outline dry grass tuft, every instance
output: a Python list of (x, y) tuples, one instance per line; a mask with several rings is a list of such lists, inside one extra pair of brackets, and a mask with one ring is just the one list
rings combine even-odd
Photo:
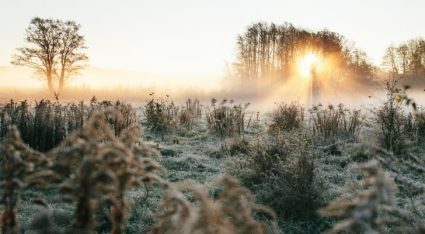
[(19, 201), (21, 192), (32, 186), (38, 186), (40, 187), (47, 186), (49, 182), (45, 179), (52, 176), (53, 172), (44, 169), (50, 164), (50, 160), (42, 154), (29, 148), (28, 146), (24, 144), (16, 127), (12, 127), (9, 131), (1, 146), (0, 171), (0, 180), (2, 197), (1, 202), (3, 206), (3, 211), (1, 221), (1, 227), (2, 233), (17, 233), (19, 228), (16, 218)]
[(116, 138), (108, 124), (104, 113), (93, 113), (91, 118), (82, 129), (72, 134), (57, 148), (51, 151), (59, 165), (61, 163), (62, 172), (70, 172), (62, 175), (66, 177), (59, 187), (69, 199), (76, 201), (74, 230), (80, 232), (86, 232), (93, 229), (95, 225), (93, 219), (95, 207), (110, 207), (110, 220), (112, 224), (112, 233), (123, 233), (126, 213), (128, 205), (125, 199), (125, 193), (133, 186), (151, 182), (158, 178), (156, 174), (160, 167), (153, 157), (157, 153), (144, 145), (139, 139), (139, 130), (136, 125), (123, 131), (121, 138)]
[(269, 127), (270, 132), (275, 133), (281, 131), (290, 131), (294, 129), (300, 128), (303, 124), (304, 118), (304, 108), (299, 104), (294, 102), (289, 104), (284, 103), (280, 103), (275, 110), (271, 112), (271, 119), (272, 123)]
[[(218, 180), (215, 185), (219, 187), (221, 191), (215, 199), (210, 198), (205, 190), (195, 184), (186, 182), (178, 186), (174, 186), (167, 183), (163, 184), (166, 194), (163, 200), (163, 208), (164, 212), (157, 217), (157, 224), (153, 227), (152, 232), (160, 234), (167, 233), (199, 234), (204, 233), (241, 233), (271, 233), (273, 226), (268, 226), (252, 218), (254, 213), (262, 213), (272, 220), (276, 219), (275, 218), (274, 212), (269, 209), (254, 203), (251, 194), (234, 179), (226, 176)], [(188, 200), (184, 193), (189, 191), (195, 198), (197, 202), (196, 206)]]
[(361, 114), (361, 110), (350, 110), (346, 108), (341, 104), (336, 107), (329, 104), (325, 109), (322, 105), (316, 106), (309, 110), (310, 112), (310, 120), (312, 128), (313, 134), (325, 138), (340, 136), (353, 136), (362, 126), (364, 119)]
[(217, 105), (217, 100), (212, 98), (210, 108), (206, 114), (208, 129), (213, 133), (219, 135), (223, 139), (229, 136), (241, 135), (245, 128), (245, 120), (246, 110), (250, 103), (235, 105), (233, 105), (233, 100), (228, 102), (225, 98), (221, 103)]
[(178, 119), (178, 108), (173, 102), (168, 99), (168, 94), (166, 99), (162, 98), (155, 98), (152, 92), (151, 98), (145, 106), (144, 110), (144, 114), (146, 118), (146, 125), (150, 131), (161, 135), (162, 137), (166, 134), (170, 132), (177, 127)]
[(73, 131), (80, 129), (93, 111), (103, 111), (108, 114), (106, 117), (113, 130), (115, 135), (119, 136), (122, 131), (130, 125), (139, 122), (138, 117), (134, 109), (128, 104), (118, 101), (114, 103), (107, 101), (98, 102), (94, 96), (89, 105), (85, 105), (84, 102), (63, 104), (46, 100), (36, 101), (33, 108), (26, 100), (19, 103), (12, 100), (4, 106), (0, 106), (0, 138), (4, 137), (7, 133), (11, 126), (16, 125), (25, 143), (29, 144), (30, 147), (39, 151), (46, 152), (56, 146), (66, 138)]
[(348, 194), (345, 194), (341, 197), (333, 201), (325, 208), (320, 210), (320, 214), (324, 216), (339, 217), (344, 219), (335, 225), (329, 233), (351, 232), (356, 233), (386, 233), (389, 229), (404, 225), (404, 221), (409, 220), (405, 212), (398, 208), (395, 200), (396, 186), (393, 180), (385, 171), (381, 169), (380, 164), (376, 161), (371, 161), (354, 168), (363, 173), (365, 177), (356, 183), (346, 186)]
[(194, 124), (195, 124), (195, 120), (200, 119), (202, 116), (202, 111), (199, 100), (196, 99), (192, 101), (191, 99), (187, 99), (186, 104), (186, 105), (182, 107), (179, 113), (179, 125), (189, 130), (191, 130)]

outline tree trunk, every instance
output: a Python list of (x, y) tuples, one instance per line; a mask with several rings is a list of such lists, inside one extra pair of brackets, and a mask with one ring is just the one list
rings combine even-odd
[(58, 93), (62, 93), (63, 87), (64, 87), (65, 71), (62, 65), (61, 73), (59, 79), (59, 88)]
[(54, 91), (52, 79), (52, 72), (53, 71), (49, 70), (47, 72), (47, 80), (48, 88), (51, 93), (54, 93)]

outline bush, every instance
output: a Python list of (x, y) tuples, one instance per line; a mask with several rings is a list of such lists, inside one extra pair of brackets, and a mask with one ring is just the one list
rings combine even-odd
[(410, 128), (406, 124), (406, 118), (404, 115), (402, 108), (402, 99), (403, 93), (401, 89), (397, 87), (397, 79), (392, 81), (387, 81), (385, 88), (387, 92), (386, 100), (384, 102), (381, 107), (374, 109), (374, 119), (376, 123), (379, 127), (379, 136), (382, 146), (387, 149), (395, 153), (400, 153), (402, 149), (406, 147), (406, 132)]
[(320, 176), (317, 172), (313, 158), (309, 156), (308, 152), (304, 150), (307, 142), (304, 140), (302, 135), (290, 136), (282, 136), (271, 139), (265, 139), (255, 144), (250, 145), (247, 155), (229, 163), (228, 171), (234, 175), (239, 176), (244, 185), (253, 191), (259, 202), (275, 209), (280, 217), (295, 218), (315, 217), (315, 210), (322, 205), (322, 194), (323, 188), (320, 188)]
[(248, 160), (251, 166), (251, 168), (261, 174), (263, 173), (267, 173), (275, 168), (277, 164), (279, 164), (288, 159), (289, 155), (293, 149), (291, 147), (288, 143), (283, 135), (279, 135), (271, 140), (264, 139), (254, 145), (249, 149)]
[(319, 180), (313, 160), (307, 156), (302, 155), (297, 159), (284, 166), (276, 167), (275, 170), (265, 177), (263, 188), (258, 195), (260, 201), (275, 209), (284, 217), (299, 218), (314, 217), (317, 209), (323, 205), (322, 192), (319, 186)]
[(151, 93), (151, 99), (145, 106), (144, 112), (146, 119), (146, 124), (149, 130), (154, 133), (159, 134), (162, 136), (170, 132), (177, 127), (178, 112), (178, 108), (173, 102), (168, 100), (168, 94), (166, 99), (160, 98), (156, 99)]
[(299, 128), (303, 125), (304, 117), (304, 108), (300, 104), (296, 103), (287, 104), (282, 102), (271, 114), (271, 119), (272, 123), (269, 127), (270, 132), (288, 131)]

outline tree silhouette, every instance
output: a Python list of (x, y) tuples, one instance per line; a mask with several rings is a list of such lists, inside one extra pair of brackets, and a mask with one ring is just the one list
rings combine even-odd
[(269, 78), (280, 80), (284, 80), (294, 75), (295, 69), (300, 56), (304, 56), (307, 53), (313, 53), (332, 63), (332, 70), (333, 74), (328, 74), (329, 77), (335, 77), (340, 74), (353, 79), (360, 79), (364, 82), (370, 81), (373, 77), (373, 68), (366, 55), (366, 54), (348, 43), (343, 36), (337, 33), (326, 30), (315, 32), (294, 26), (294, 25), (287, 23), (280, 25), (259, 22), (249, 26), (245, 32), (237, 37), (237, 49), (238, 57), (235, 65), (235, 69), (239, 76), (246, 80), (255, 80)]
[(46, 78), (48, 89), (57, 97), (63, 90), (66, 80), (77, 73), (86, 66), (85, 62), (89, 59), (82, 50), (86, 49), (84, 36), (80, 34), (80, 25), (73, 21), (65, 21), (49, 19), (44, 19), (36, 17), (31, 20), (30, 24), (26, 30), (25, 40), (27, 45), (17, 49), (19, 53), (12, 57), (11, 63), (15, 65), (24, 66), (34, 69), (35, 73)]

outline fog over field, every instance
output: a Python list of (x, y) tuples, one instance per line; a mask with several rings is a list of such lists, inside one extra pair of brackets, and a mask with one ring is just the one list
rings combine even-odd
[[(88, 101), (94, 96), (100, 99), (116, 99), (130, 102), (135, 104), (145, 103), (149, 98), (148, 94), (154, 92), (159, 96), (169, 95), (178, 103), (185, 102), (187, 98), (197, 98), (208, 104), (211, 98), (234, 100), (240, 102), (250, 102), (254, 110), (268, 111), (280, 102), (298, 102), (308, 107), (308, 80), (294, 77), (283, 83), (260, 84), (248, 85), (225, 76), (217, 78), (218, 82), (212, 84), (197, 82), (180, 83), (175, 85), (166, 78), (158, 78), (154, 75), (137, 72), (127, 72), (119, 70), (88, 67), (80, 76), (72, 79), (62, 96), (62, 100), (66, 102), (83, 100)], [(20, 100), (39, 100), (52, 98), (51, 93), (47, 91), (42, 79), (33, 74), (30, 69), (9, 66), (0, 68), (0, 76), (3, 82), (1, 87), (0, 100), (5, 103), (11, 99)], [(383, 89), (385, 78), (379, 78), (374, 86), (366, 89), (360, 84), (352, 84), (340, 89), (330, 89), (323, 91), (321, 99), (323, 104), (336, 104), (343, 103), (349, 107), (363, 107), (377, 104), (385, 98), (385, 93)], [(420, 84), (412, 87), (409, 93), (414, 99), (421, 100), (425, 99), (424, 85)]]
[(0, 0), (0, 233), (9, 234), (31, 233), (42, 234), (92, 233), (213, 234), (349, 233), (386, 234), (398, 233), (425, 234), (425, 26), (425, 0), (362, 1), (218, 0), (130, 0), (126, 1), (92, 0), (55, 1), (51, 0)]

